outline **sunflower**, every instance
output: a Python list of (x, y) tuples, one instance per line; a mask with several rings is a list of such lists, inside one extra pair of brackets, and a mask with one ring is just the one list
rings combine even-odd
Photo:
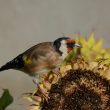
[(60, 71), (62, 75), (62, 77), (57, 76), (51, 72), (47, 73), (42, 78), (43, 80), (41, 84), (39, 84), (39, 85), (45, 93), (48, 98), (45, 101), (45, 98), (41, 96), (39, 92), (36, 88), (35, 92), (25, 95), (27, 99), (31, 100), (34, 103), (31, 105), (29, 110), (110, 110), (110, 80), (109, 82), (110, 76), (110, 49), (103, 48), (103, 40), (96, 40), (94, 37), (94, 33), (91, 33), (87, 40), (83, 36), (79, 35), (78, 35), (76, 39), (82, 46), (82, 48), (80, 49), (76, 49), (74, 54), (72, 51), (65, 59), (60, 68)]

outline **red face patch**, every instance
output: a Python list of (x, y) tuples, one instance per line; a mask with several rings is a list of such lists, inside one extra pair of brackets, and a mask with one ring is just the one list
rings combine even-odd
[(67, 48), (68, 52), (68, 53), (72, 51), (74, 49), (72, 48)]
[(67, 49), (68, 49), (68, 53), (72, 51), (73, 49), (73, 45), (75, 44), (75, 40), (73, 39), (66, 39)]
[(75, 43), (75, 40), (73, 39), (66, 39), (66, 43)]

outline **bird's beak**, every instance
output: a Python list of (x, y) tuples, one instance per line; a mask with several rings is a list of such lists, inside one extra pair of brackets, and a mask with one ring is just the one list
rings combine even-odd
[(76, 47), (81, 48), (82, 46), (80, 44), (76, 43), (75, 42), (74, 47)]
[(68, 49), (68, 54), (70, 52), (75, 48), (82, 48), (82, 46), (80, 44), (76, 43), (75, 43), (72, 49), (70, 46)]

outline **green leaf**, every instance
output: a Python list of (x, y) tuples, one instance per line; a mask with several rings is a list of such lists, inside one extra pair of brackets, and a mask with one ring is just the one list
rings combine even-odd
[(13, 98), (10, 93), (8, 89), (3, 89), (4, 91), (1, 97), (0, 98), (0, 110), (5, 110), (7, 106), (8, 106), (13, 102)]
[(102, 48), (103, 41), (102, 40), (98, 40), (100, 41), (97, 41), (93, 47), (93, 51), (99, 51), (99, 53)]
[(67, 56), (64, 60), (64, 62), (68, 63), (69, 62), (74, 58), (78, 56), (80, 50), (79, 49), (81, 48), (74, 48)]
[(94, 45), (95, 44), (94, 33), (91, 33), (88, 40), (88, 44), (89, 48), (92, 48)]

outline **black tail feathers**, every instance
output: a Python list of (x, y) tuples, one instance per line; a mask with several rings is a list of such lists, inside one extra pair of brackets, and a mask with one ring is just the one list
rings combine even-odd
[(4, 65), (0, 68), (0, 71), (2, 71), (6, 70), (11, 69), (10, 65), (8, 63)]
[(11, 61), (10, 61), (4, 65), (0, 68), (0, 71), (2, 71), (10, 69), (19, 69), (23, 67), (24, 65), (23, 59), (22, 58), (22, 54), (18, 56)]

